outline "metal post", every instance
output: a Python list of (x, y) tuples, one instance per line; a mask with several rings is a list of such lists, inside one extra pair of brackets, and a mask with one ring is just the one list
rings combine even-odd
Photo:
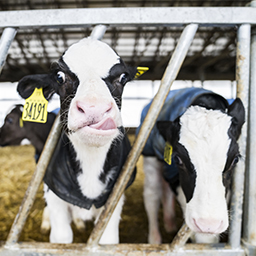
[(120, 176), (105, 206), (105, 208), (100, 216), (98, 221), (89, 238), (87, 244), (88, 247), (93, 247), (97, 245), (101, 237), (114, 209), (120, 198), (127, 184), (148, 137), (160, 112), (166, 98), (168, 94), (172, 84), (176, 78), (182, 64), (186, 56), (188, 50), (191, 44), (197, 30), (198, 26), (197, 24), (191, 24), (186, 26), (181, 35), (180, 39), (176, 48), (168, 65), (161, 81), (160, 87), (154, 99), (142, 125), (139, 133), (137, 138), (127, 159)]
[(101, 40), (105, 33), (107, 29), (107, 26), (103, 25), (97, 25), (97, 27), (96, 25), (91, 33), (90, 37), (94, 38), (95, 39)]
[(13, 28), (5, 28), (2, 34), (0, 42), (0, 73), (1, 73), (7, 57), (8, 51), (10, 47), (12, 42), (15, 37), (17, 30)]
[[(47, 167), (50, 161), (53, 152), (59, 139), (61, 132), (60, 120), (59, 114), (55, 121), (47, 140), (33, 176), (31, 180), (18, 213), (14, 221), (11, 229), (7, 238), (5, 246), (8, 247), (14, 246), (18, 241), (19, 237), (24, 226), (27, 218), (35, 199), (37, 191), (44, 176)], [(101, 39), (106, 31), (106, 26), (100, 25), (94, 28), (90, 36), (96, 39)]]
[(6, 247), (10, 247), (14, 245), (18, 240), (27, 218), (36, 196), (36, 194), (41, 183), (47, 167), (51, 158), (53, 152), (58, 141), (61, 132), (61, 128), (59, 118), (59, 114), (54, 123), (45, 145), (42, 153), (40, 157), (33, 176), (31, 180), (28, 188), (25, 195), (22, 203), (17, 214), (10, 231), (8, 237), (6, 241)]
[[(248, 139), (249, 143), (248, 148), (248, 156), (246, 178), (245, 184), (246, 188), (245, 194), (246, 192), (244, 211), (244, 215), (243, 244), (247, 247), (248, 251), (248, 255), (256, 255), (256, 220), (255, 216), (256, 210), (256, 172), (255, 168), (256, 164), (256, 132), (256, 112), (255, 114), (256, 106), (256, 71), (255, 73), (256, 65), (256, 27), (252, 28), (251, 45), (250, 80), (250, 101), (249, 110)], [(256, 8), (256, 0), (254, 5)]]
[(247, 145), (247, 123), (249, 92), (249, 77), (250, 69), (249, 71), (250, 59), (250, 48), (251, 26), (248, 24), (243, 24), (238, 28), (237, 35), (237, 50), (236, 71), (237, 91), (237, 95), (242, 101), (244, 105), (246, 112), (246, 121), (243, 127), (241, 135), (238, 142), (239, 146), (240, 153), (242, 157), (237, 166), (234, 175), (233, 183), (232, 187), (231, 208), (231, 212), (232, 216), (230, 226), (229, 242), (232, 248), (236, 249), (240, 247), (241, 239), (242, 214), (243, 206), (244, 185), (245, 167), (245, 161)]

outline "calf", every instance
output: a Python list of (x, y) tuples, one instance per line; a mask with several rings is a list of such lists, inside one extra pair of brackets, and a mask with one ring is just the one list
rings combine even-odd
[[(161, 197), (163, 202), (165, 227), (169, 232), (175, 228), (174, 198), (173, 191), (181, 205), (186, 223), (191, 230), (195, 232), (195, 241), (201, 243), (212, 243), (218, 241), (218, 235), (226, 230), (229, 224), (227, 205), (225, 197), (230, 186), (233, 170), (240, 157), (237, 141), (245, 118), (245, 111), (241, 100), (237, 98), (231, 105), (222, 97), (210, 91), (199, 88), (185, 88), (187, 89), (175, 90), (170, 92), (155, 125), (143, 150), (145, 179), (144, 188), (144, 198), (145, 206), (149, 220), (149, 243), (161, 243), (161, 238), (158, 227), (157, 215)], [(142, 122), (149, 107), (151, 103), (142, 111)], [(168, 164), (164, 160), (164, 151), (170, 153), (166, 156)]]
[[(51, 226), (50, 242), (57, 243), (71, 243), (73, 239), (73, 234), (70, 224), (72, 218), (87, 220), (97, 218), (112, 190), (130, 149), (130, 145), (123, 126), (120, 112), (121, 106), (121, 97), (125, 84), (134, 78), (137, 69), (127, 67), (120, 57), (105, 43), (89, 38), (85, 38), (69, 47), (57, 63), (53, 64), (51, 73), (46, 75), (40, 75), (26, 76), (19, 82), (17, 90), (23, 98), (28, 98), (36, 87), (42, 87), (45, 98), (50, 98), (54, 92), (59, 94), (61, 106), (60, 112), (63, 131), (48, 167), (44, 178), (45, 186), (45, 198), (49, 209)], [(124, 198), (123, 194), (100, 240), (103, 244), (119, 242), (118, 226)], [(135, 171), (129, 183), (133, 182)]]
[(52, 112), (48, 114), (48, 118), (46, 123), (23, 122), (21, 118), (23, 110), (23, 105), (19, 104), (14, 106), (14, 107), (5, 117), (3, 126), (1, 127), (0, 136), (0, 146), (19, 145), (23, 139), (28, 139), (35, 148), (37, 157), (40, 156), (49, 133), (56, 117), (56, 114)]

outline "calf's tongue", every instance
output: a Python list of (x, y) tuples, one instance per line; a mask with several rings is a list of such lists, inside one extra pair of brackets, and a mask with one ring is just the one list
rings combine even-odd
[(115, 129), (117, 128), (115, 124), (115, 123), (112, 118), (107, 118), (107, 119), (94, 124), (88, 126), (94, 129), (101, 130), (108, 130)]

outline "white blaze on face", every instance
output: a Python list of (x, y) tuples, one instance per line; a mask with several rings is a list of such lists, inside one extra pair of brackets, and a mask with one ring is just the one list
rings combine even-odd
[(74, 74), (78, 77), (79, 85), (75, 96), (71, 102), (68, 115), (68, 128), (74, 132), (69, 137), (73, 143), (84, 143), (90, 146), (102, 146), (106, 144), (110, 144), (113, 139), (119, 134), (117, 127), (121, 126), (122, 124), (120, 112), (106, 84), (102, 79), (108, 76), (110, 70), (115, 64), (120, 63), (119, 56), (106, 44), (100, 41), (87, 38), (85, 38), (70, 47), (63, 56), (63, 60)]
[(191, 161), (195, 168), (196, 174), (196, 180), (195, 187), (192, 199), (186, 204), (185, 217), (186, 222), (191, 229), (196, 232), (216, 233), (220, 233), (226, 230), (228, 226), (228, 217), (227, 206), (225, 198), (225, 188), (222, 179), (222, 175), (227, 159), (227, 155), (231, 140), (228, 135), (228, 130), (231, 124), (231, 117), (217, 110), (208, 110), (197, 106), (193, 106), (188, 109), (180, 119), (181, 128), (180, 133), (180, 142), (187, 150)]

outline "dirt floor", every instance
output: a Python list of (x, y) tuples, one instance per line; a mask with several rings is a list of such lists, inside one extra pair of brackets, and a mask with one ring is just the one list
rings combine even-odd
[[(16, 146), (0, 148), (0, 200), (1, 204), (0, 213), (0, 241), (5, 241), (7, 237), (13, 221), (17, 213), (35, 168), (34, 153), (34, 148), (29, 145), (24, 145), (22, 146)], [(144, 176), (142, 168), (142, 158), (141, 156), (137, 164), (137, 174), (135, 182), (126, 191), (126, 201), (123, 209), (122, 218), (119, 228), (120, 230), (120, 243), (147, 243), (148, 229), (147, 217), (145, 212), (142, 193), (143, 189), (143, 182)], [(49, 234), (40, 234), (40, 228), (43, 208), (45, 204), (43, 197), (43, 185), (41, 185), (34, 204), (20, 238), (20, 241), (34, 241), (49, 242)], [(85, 243), (93, 227), (93, 222), (86, 223), (86, 231), (80, 233), (73, 227), (75, 243)], [(167, 243), (171, 241), (174, 235), (175, 234), (167, 234), (164, 230), (162, 220), (162, 211), (159, 212), (160, 227), (163, 239), (163, 243)], [(181, 217), (177, 219), (178, 227), (183, 222)]]

